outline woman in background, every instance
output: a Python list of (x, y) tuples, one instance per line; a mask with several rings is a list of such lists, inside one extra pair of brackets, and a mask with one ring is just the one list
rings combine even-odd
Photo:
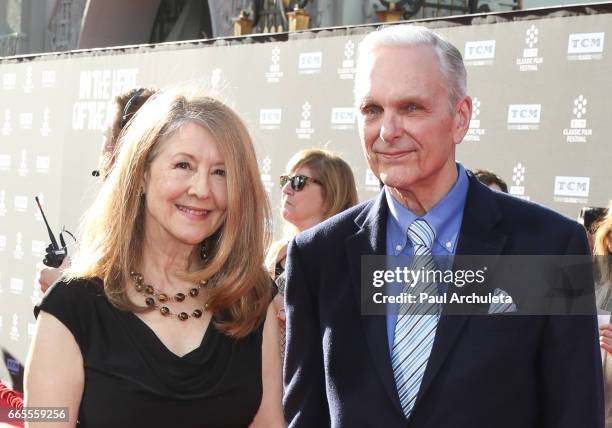
[[(266, 266), (278, 286), (279, 294), (274, 300), (277, 317), (281, 326), (281, 338), (284, 344), (284, 324), (285, 320), (283, 299), (285, 282), (284, 269), (288, 243), (296, 234), (316, 225), (332, 216), (341, 212), (357, 204), (358, 200), (355, 180), (350, 166), (341, 158), (329, 151), (318, 149), (307, 149), (296, 153), (289, 161), (286, 168), (287, 174), (280, 177), (280, 183), (282, 190), (281, 215), (284, 221), (282, 239), (273, 244), (266, 258)], [(280, 350), (285, 351), (282, 344)]]
[[(607, 216), (603, 218), (596, 227), (594, 242), (595, 272), (596, 286), (595, 290), (597, 307), (599, 311), (612, 312), (612, 202), (609, 207)], [(612, 324), (607, 323), (600, 325), (600, 346), (604, 351), (602, 355), (603, 361), (603, 367), (605, 408), (605, 424), (606, 428), (612, 428)]]
[(281, 403), (281, 374), (278, 326), (269, 307), (272, 296), (269, 276), (263, 267), (263, 256), (269, 234), (269, 211), (250, 136), (244, 124), (232, 110), (219, 101), (194, 92), (174, 89), (155, 94), (141, 109), (119, 142), (121, 148), (117, 160), (83, 222), (79, 251), (71, 267), (43, 299), (26, 368), (26, 406), (68, 407), (70, 419), (64, 426), (95, 427), (111, 426), (184, 427), (284, 427)]

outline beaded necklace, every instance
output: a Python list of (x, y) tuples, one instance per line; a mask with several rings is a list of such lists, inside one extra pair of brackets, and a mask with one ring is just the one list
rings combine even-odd
[[(133, 271), (130, 274), (136, 291), (145, 295), (145, 302), (146, 306), (158, 309), (163, 316), (176, 316), (179, 320), (184, 321), (190, 318), (200, 318), (205, 310), (208, 308), (208, 302), (203, 305), (205, 306), (194, 309), (191, 314), (184, 312), (174, 313), (166, 306), (162, 304), (171, 300), (178, 303), (184, 302), (186, 298), (186, 294), (181, 292), (174, 294), (174, 296), (170, 296), (157, 290), (153, 285), (145, 283), (143, 274)], [(196, 298), (199, 294), (200, 290), (206, 286), (207, 280), (202, 280), (197, 286), (190, 289), (187, 293), (190, 298)], [(156, 303), (156, 300), (161, 304)]]

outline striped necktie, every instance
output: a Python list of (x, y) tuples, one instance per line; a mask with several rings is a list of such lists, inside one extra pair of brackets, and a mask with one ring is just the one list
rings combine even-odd
[[(413, 408), (432, 348), (439, 317), (438, 304), (418, 303), (414, 304), (404, 303), (400, 308), (395, 328), (395, 334), (392, 352), (392, 366), (397, 389), (404, 414), (408, 419)], [(418, 218), (409, 226), (407, 234), (413, 246), (413, 253), (414, 257), (410, 267), (413, 271), (427, 271), (435, 268), (431, 250), (435, 237), (435, 233), (429, 224), (423, 219)], [(438, 295), (437, 283), (421, 281), (409, 292), (418, 297), (420, 293), (426, 293), (430, 295)]]

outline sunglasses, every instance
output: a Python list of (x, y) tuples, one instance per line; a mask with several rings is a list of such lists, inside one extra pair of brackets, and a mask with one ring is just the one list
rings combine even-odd
[(284, 187), (287, 182), (290, 182), (291, 187), (293, 191), (301, 191), (309, 180), (317, 184), (322, 185), (322, 182), (312, 177), (310, 177), (303, 175), (297, 174), (292, 176), (286, 175), (281, 175), (279, 180), (281, 188)]

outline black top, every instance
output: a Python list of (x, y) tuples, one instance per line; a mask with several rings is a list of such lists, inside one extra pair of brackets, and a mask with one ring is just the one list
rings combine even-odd
[(132, 313), (118, 310), (110, 304), (103, 293), (101, 281), (80, 281), (59, 282), (46, 294), (39, 308), (55, 316), (72, 332), (83, 356), (85, 375), (85, 384), (79, 412), (79, 427), (143, 426), (150, 427), (245, 427), (250, 424), (260, 405), (262, 393), (261, 367), (263, 325), (243, 339), (234, 339), (218, 332), (211, 321), (198, 348), (181, 357), (171, 352), (142, 320)]

